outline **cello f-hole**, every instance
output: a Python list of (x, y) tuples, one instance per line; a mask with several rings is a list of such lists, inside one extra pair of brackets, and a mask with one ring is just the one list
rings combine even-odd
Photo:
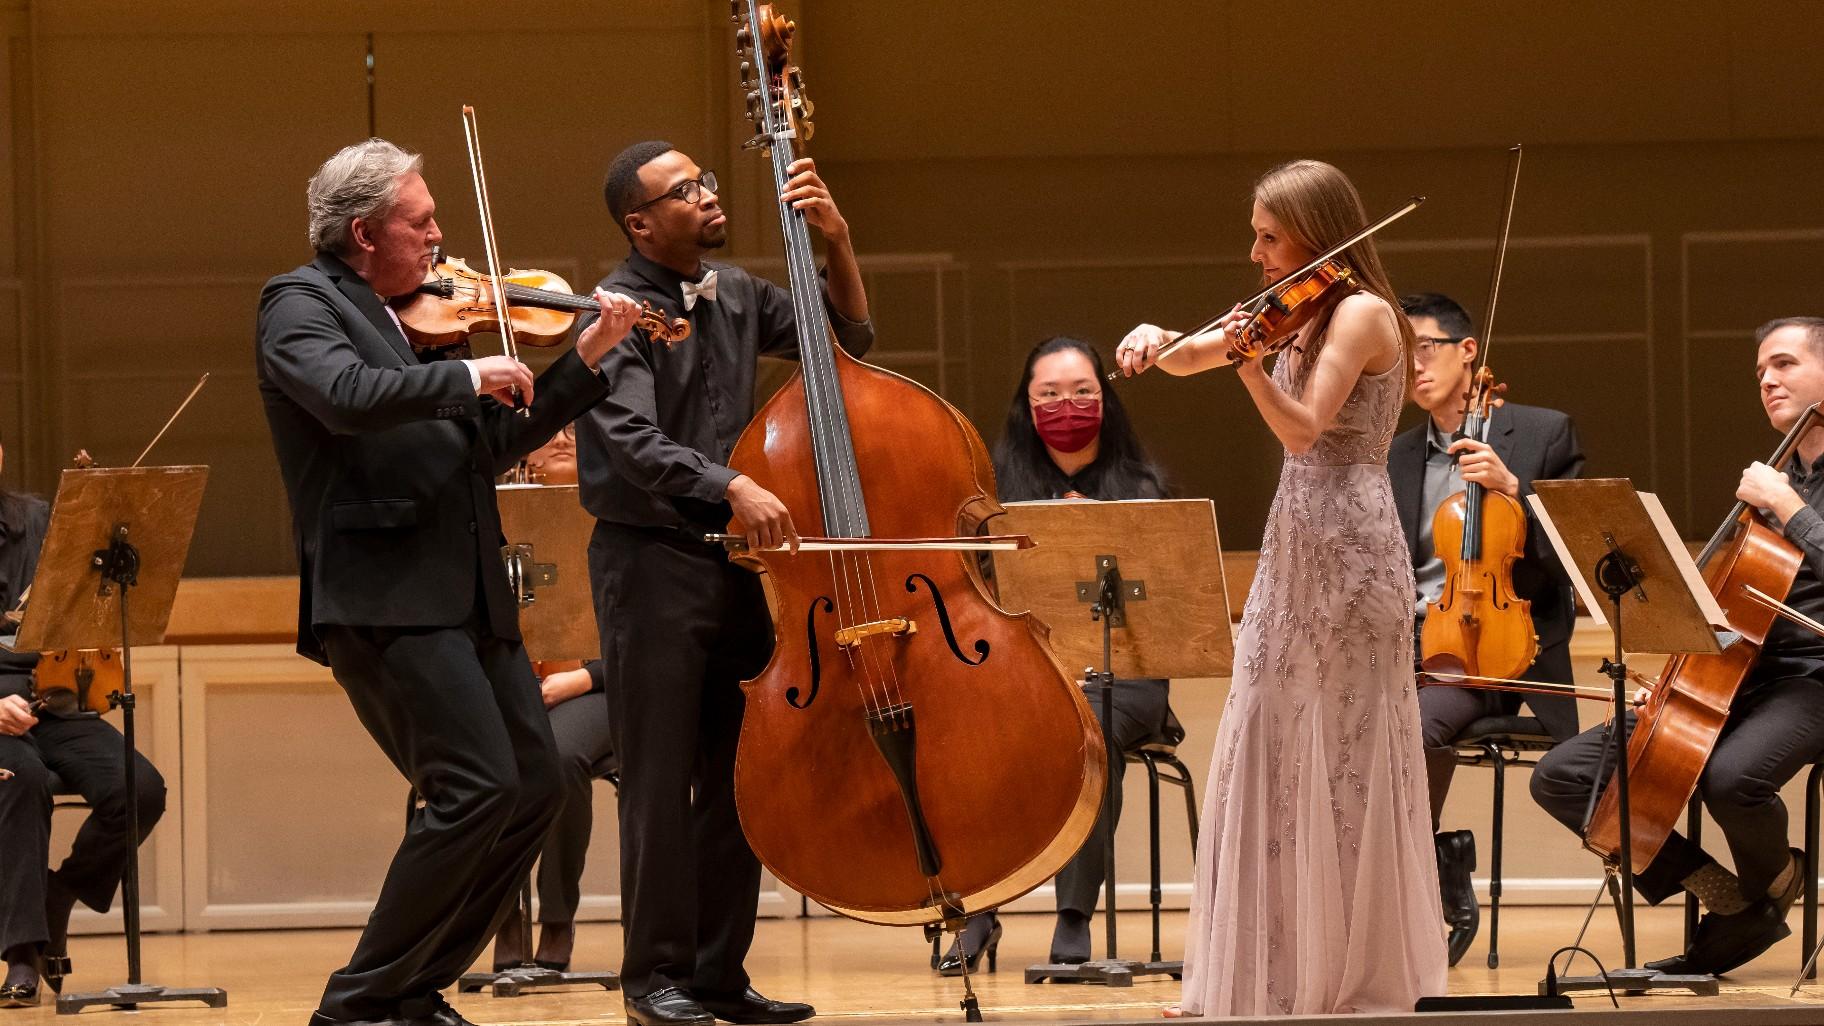
[[(806, 614), (807, 645), (810, 665), (810, 681), (807, 693), (802, 691), (795, 685), (787, 688), (785, 695), (787, 703), (793, 707), (801, 709), (808, 708), (818, 695), (821, 683), (821, 668), (816, 618), (820, 605), (824, 613), (834, 612), (834, 605), (828, 596), (819, 596), (811, 602)], [(803, 693), (803, 701), (798, 700)]]

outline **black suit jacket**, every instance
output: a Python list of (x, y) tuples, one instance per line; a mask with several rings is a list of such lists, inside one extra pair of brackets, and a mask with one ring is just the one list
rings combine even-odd
[(457, 627), (478, 614), (493, 636), (518, 640), (518, 619), (499, 551), (503, 545), (493, 479), (606, 394), (608, 385), (569, 350), (536, 381), (530, 417), (474, 394), (468, 369), (459, 361), (420, 362), (370, 287), (338, 257), (321, 252), (312, 263), (267, 281), (262, 293), (257, 324), (256, 366), (261, 394), (292, 510), (294, 538), (300, 568), (299, 653), (320, 662), (327, 661), (315, 630), (319, 626)]
[[(1559, 411), (1507, 403), (1494, 413), (1489, 444), (1519, 481), (1521, 501), (1534, 492), (1533, 481), (1580, 477), (1584, 459), (1571, 418)], [(1529, 527), (1525, 557), (1516, 563), (1513, 574), (1516, 593), (1530, 601), (1540, 649), (1531, 674), (1550, 681), (1570, 682), (1571, 668), (1568, 645), (1576, 614), (1569, 580), (1528, 508)], [(1435, 511), (1421, 511), (1428, 421), (1395, 437), (1388, 457), (1388, 471), (1409, 548), (1415, 548), (1422, 519)], [(1526, 703), (1554, 736), (1564, 740), (1577, 732), (1576, 700), (1569, 697), (1526, 695)]]

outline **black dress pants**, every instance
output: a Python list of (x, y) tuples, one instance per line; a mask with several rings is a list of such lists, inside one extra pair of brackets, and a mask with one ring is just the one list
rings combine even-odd
[[(0, 953), (18, 945), (47, 942), (46, 893), (50, 878), (96, 912), (107, 912), (122, 881), (128, 857), (123, 738), (114, 725), (97, 718), (62, 719), (45, 717), (24, 736), (0, 735), (0, 768), (13, 772), (12, 780), (0, 781)], [(93, 807), (65, 861), (54, 871), (48, 869), (52, 801), (48, 775), (54, 771)], [(165, 809), (165, 781), (148, 760), (136, 754), (140, 841), (150, 834)]]
[(598, 522), (589, 551), (613, 741), (621, 763), (620, 819), (624, 949), (621, 980), (626, 997), (641, 997), (671, 985), (708, 995), (739, 995), (750, 982), (743, 964), (753, 937), (761, 868), (739, 825), (733, 786), (734, 759), (745, 705), (739, 682), (758, 673), (771, 651), (771, 626), (758, 576), (731, 564), (722, 550), (674, 536)]
[(1522, 703), (1521, 694), (1488, 689), (1431, 685), (1417, 690), (1427, 771), (1433, 833), (1439, 830), (1441, 814), (1457, 766), (1456, 751), (1453, 743), (1472, 723), (1484, 717), (1509, 716), (1518, 713)]
[[(1119, 679), (1114, 683), (1112, 728), (1116, 749), (1110, 756), (1108, 786), (1113, 797), (1113, 824), (1104, 809), (1082, 846), (1055, 878), (1056, 907), (1059, 912), (1075, 912), (1086, 917), (1094, 913), (1101, 896), (1107, 868), (1105, 841), (1120, 819), (1127, 751), (1162, 736), (1169, 713), (1169, 682), (1158, 679)], [(1102, 716), (1102, 694), (1099, 686), (1085, 686), (1084, 692), (1099, 724)]]
[(526, 877), (553, 817), (557, 798), (556, 748), (535, 677), (519, 642), (492, 638), (473, 621), (465, 628), (402, 629), (326, 627), (319, 632), (331, 664), (361, 723), (422, 799), (388, 870), (376, 906), (347, 966), (331, 974), (318, 1010), (335, 1019), (371, 1019), (428, 1014), (435, 993), (451, 984), (481, 953)]
[(561, 796), (556, 819), (542, 849), (537, 870), (538, 922), (569, 925), (575, 921), (580, 901), (580, 880), (584, 867), (593, 825), (593, 786), (595, 781), (619, 768), (611, 739), (607, 701), (603, 694), (588, 692), (551, 708), (549, 717), (557, 748)]
[[(1808, 677), (1788, 677), (1758, 683), (1738, 695), (1698, 785), (1705, 805), (1725, 836), (1745, 897), (1761, 895), (1788, 864), (1788, 819), (1778, 790), (1824, 751), (1824, 683)], [(1594, 780), (1607, 787), (1615, 769), (1608, 752), (1606, 727), (1598, 726), (1556, 746), (1533, 771), (1531, 787), (1535, 799), (1548, 813), (1575, 832), (1582, 832)], [(1657, 857), (1646, 867), (1635, 866), (1637, 890), (1655, 905), (1681, 891), (1681, 880), (1712, 860), (1708, 854), (1681, 834), (1673, 832)]]

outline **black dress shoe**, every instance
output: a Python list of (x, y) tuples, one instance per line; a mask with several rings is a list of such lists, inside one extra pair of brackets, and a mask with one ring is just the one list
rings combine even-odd
[(626, 996), (623, 1001), (627, 1021), (636, 1026), (712, 1026), (715, 1017), (686, 990), (675, 986), (663, 988), (641, 997)]
[(309, 1021), (309, 1026), (407, 1026), (407, 1020), (403, 1018), (392, 1018), (353, 1020), (338, 1019), (326, 1015), (320, 1011), (313, 1011)]
[(740, 995), (731, 998), (707, 994), (698, 995), (698, 1005), (717, 1019), (737, 1024), (786, 1024), (799, 1022), (816, 1015), (814, 1007), (807, 1003), (779, 1001), (766, 998), (750, 986)]
[(952, 943), (936, 966), (937, 973), (945, 978), (964, 975), (964, 961), (966, 956), (968, 973), (973, 974), (979, 971), (984, 954), (987, 960), (988, 972), (993, 973), (997, 969), (998, 946), (1003, 930), (996, 914), (991, 911), (969, 917), (964, 928)]
[(1441, 902), (1444, 918), (1451, 928), (1447, 943), (1448, 964), (1454, 967), (1468, 950), (1479, 929), (1480, 911), (1471, 876), (1476, 864), (1473, 833), (1465, 830), (1437, 834), (1435, 840)]
[(0, 984), (0, 1008), (15, 1008), (36, 1006), (40, 999), (40, 982), (35, 978), (29, 982)]
[(1684, 960), (1690, 972), (1723, 975), (1747, 963), (1792, 933), (1777, 902), (1774, 898), (1762, 898), (1738, 913), (1727, 915), (1708, 913), (1701, 920), (1690, 949), (1685, 953)]

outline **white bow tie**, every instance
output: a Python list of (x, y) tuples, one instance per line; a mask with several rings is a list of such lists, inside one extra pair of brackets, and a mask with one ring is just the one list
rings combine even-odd
[(710, 269), (699, 284), (686, 281), (681, 283), (683, 304), (685, 311), (693, 309), (699, 299), (711, 301), (717, 299), (716, 270)]

